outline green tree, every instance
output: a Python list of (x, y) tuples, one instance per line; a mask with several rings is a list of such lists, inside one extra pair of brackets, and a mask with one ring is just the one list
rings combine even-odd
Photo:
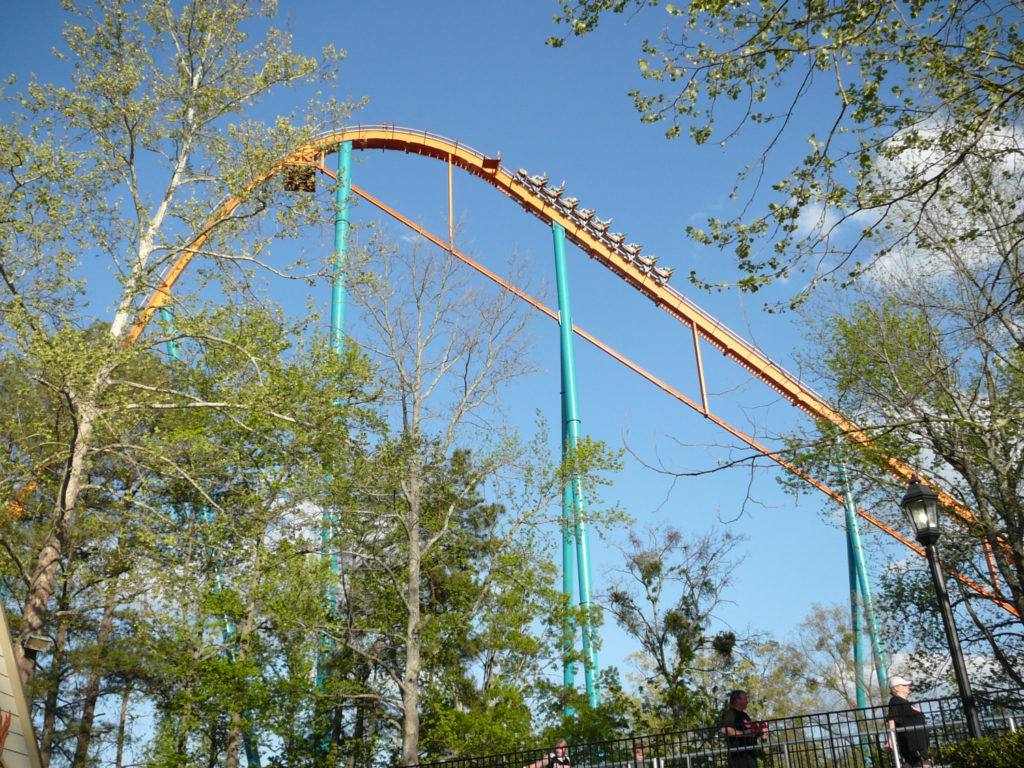
[(736, 641), (733, 632), (724, 631), (709, 636), (715, 613), (730, 585), (732, 573), (739, 563), (733, 550), (744, 540), (729, 533), (712, 533), (688, 539), (675, 529), (650, 530), (645, 537), (631, 533), (627, 547), (623, 549), (624, 574), (607, 594), (607, 609), (626, 632), (639, 643), (643, 657), (652, 674), (644, 681), (639, 710), (633, 717), (640, 731), (673, 730), (709, 724), (716, 713), (713, 691), (703, 685), (715, 674), (706, 674), (708, 661), (716, 666), (716, 671), (731, 659)]
[[(320, 338), (310, 336), (304, 320), (297, 329), (254, 308), (219, 333), (221, 342), (175, 371), (178, 388), (207, 403), (224, 390), (236, 393), (231, 409), (185, 409), (162, 421), (151, 454), (165, 461), (174, 457), (173, 469), (160, 475), (166, 484), (152, 489), (163, 515), (151, 527), (155, 535), (150, 590), (163, 597), (137, 619), (146, 626), (161, 689), (153, 694), (161, 713), (161, 732), (150, 760), (173, 763), (182, 754), (192, 754), (196, 763), (222, 757), (228, 765), (238, 764), (243, 740), (247, 733), (277, 743), (291, 765), (309, 761), (309, 740), (319, 694), (308, 675), (316, 662), (317, 639), (328, 623), (326, 595), (332, 588), (331, 574), (321, 566), (321, 503), (338, 484), (337, 470), (328, 476), (320, 452), (359, 452), (347, 443), (367, 428), (371, 414), (360, 404), (368, 398), (360, 389), (366, 369), (354, 353), (341, 358)], [(242, 338), (257, 342), (263, 354), (257, 362), (243, 350)]]
[(501, 534), (511, 515), (503, 505), (485, 502), (477, 486), (464, 494), (456, 488), (459, 482), (476, 482), (477, 472), (467, 451), (459, 451), (452, 455), (450, 477), (439, 477), (442, 493), (428, 492), (432, 505), (452, 498), (458, 506), (445, 541), (424, 568), (423, 603), (429, 618), (425, 625), (424, 643), (430, 650), (430, 661), (423, 671), (420, 751), (423, 756), (474, 755), (514, 750), (529, 739), (532, 731), (531, 701), (537, 680), (558, 653), (554, 631), (545, 631), (536, 617), (560, 615), (560, 595), (555, 587), (555, 566), (544, 557), (545, 541), (533, 530), (524, 530), (516, 542), (506, 542)]
[[(307, 752), (315, 693), (308, 673), (315, 662), (317, 634), (327, 622), (322, 596), (331, 576), (316, 565), (321, 547), (315, 502), (332, 494), (320, 455), (352, 452), (351, 438), (373, 426), (365, 402), (366, 367), (356, 354), (340, 357), (310, 333), (305, 319), (296, 327), (256, 306), (240, 311), (216, 310), (216, 319), (190, 318), (197, 327), (217, 328), (215, 343), (188, 342), (181, 349), (185, 361), (173, 363), (151, 353), (147, 371), (123, 369), (142, 392), (114, 418), (108, 418), (83, 487), (78, 515), (69, 527), (57, 587), (57, 608), (44, 631), (56, 639), (53, 652), (41, 660), (34, 693), (43, 702), (41, 744), (46, 760), (79, 764), (110, 748), (96, 719), (130, 697), (156, 711), (156, 737), (122, 728), (152, 764), (238, 763), (245, 734), (281, 741), (292, 765)], [(16, 523), (8, 521), (0, 539), (16, 564), (46, 532), (48, 517), (28, 512)], [(17, 360), (10, 378), (28, 392), (47, 393), (24, 360)], [(29, 422), (24, 417), (47, 400), (27, 397), (26, 408), (3, 421), (22, 428), (61, 420), (52, 416)], [(45, 442), (19, 432), (16, 443), (26, 452)], [(28, 577), (7, 566), (4, 584)], [(244, 344), (258, 345), (258, 359)], [(134, 357), (137, 369), (148, 358)], [(48, 404), (59, 412), (59, 398)]]
[[(1003, 602), (1019, 614), (1024, 606), (1022, 474), (1024, 470), (1019, 414), (1024, 404), (1024, 340), (1019, 321), (1024, 275), (1021, 265), (1016, 169), (969, 163), (949, 179), (950, 193), (911, 201), (901, 214), (916, 227), (915, 248), (904, 248), (878, 263), (857, 295), (828, 306), (824, 301), (807, 317), (814, 330), (806, 362), (834, 398), (837, 406), (870, 435), (871, 443), (855, 454), (846, 453), (858, 503), (895, 527), (905, 527), (897, 507), (906, 486), (886, 478), (886, 456), (895, 456), (920, 469), (923, 476), (951, 495), (961, 509), (947, 509), (955, 523), (946, 524), (940, 548), (944, 563), (985, 590), (951, 589), (974, 628), (965, 639), (979, 641), (978, 653), (995, 660), (1004, 679), (1017, 686), (1024, 682), (1021, 664), (1024, 627), (1019, 618), (997, 606)], [(937, 629), (934, 597), (923, 561), (895, 566), (888, 580), (891, 613), (904, 618), (892, 628), (899, 643), (931, 633), (930, 649), (945, 646)], [(835, 473), (838, 456), (834, 432), (823, 424), (818, 435), (794, 437), (799, 462), (819, 477)], [(963, 197), (987, 201), (985, 215), (963, 204)]]
[[(747, 182), (752, 195), (775, 174), (776, 157), (788, 166), (790, 150), (803, 157), (778, 179), (762, 212), (727, 220), (710, 218), (707, 228), (689, 228), (697, 242), (734, 250), (741, 288), (751, 291), (800, 270), (812, 272), (810, 286), (821, 280), (854, 278), (882, 254), (869, 239), (900, 219), (897, 207), (909, 199), (946, 194), (950, 175), (979, 158), (991, 166), (1020, 155), (1019, 122), (1024, 99), (1019, 84), (1024, 74), (1023, 22), (1016, 4), (989, 1), (888, 3), (881, 0), (790, 3), (701, 0), (680, 4), (643, 0), (563, 0), (555, 20), (566, 32), (549, 40), (554, 46), (590, 33), (611, 14), (625, 14), (631, 23), (654, 22), (661, 34), (643, 43), (638, 67), (644, 85), (631, 93), (643, 122), (667, 121), (669, 138), (685, 133), (697, 144), (761, 143), (763, 150), (742, 162), (736, 192)], [(901, 228), (899, 243), (912, 243), (917, 228)], [(983, 197), (964, 200), (979, 215), (986, 209)], [(883, 178), (876, 172), (904, 160), (899, 172)], [(696, 272), (690, 276), (697, 285), (710, 285)], [(661, 10), (661, 24), (648, 17)]]
[[(458, 450), (451, 457), (449, 473), (436, 478), (427, 494), (431, 506), (454, 502), (456, 508), (446, 538), (424, 568), (423, 604), (430, 617), (425, 635), (432, 650), (430, 666), (424, 667), (420, 750), (424, 755), (469, 754), (510, 750), (529, 735), (528, 687), (519, 675), (528, 670), (537, 671), (541, 654), (554, 655), (550, 644), (528, 637), (524, 632), (535, 616), (557, 611), (557, 597), (553, 588), (554, 567), (541, 562), (524, 574), (516, 565), (536, 560), (532, 535), (511, 547), (502, 547), (501, 525), (510, 515), (501, 504), (487, 504), (478, 487), (461, 490), (462, 482), (478, 482), (479, 476), (468, 451)], [(492, 581), (484, 604), (478, 607), (484, 592), (483, 578)], [(497, 718), (496, 705), (506, 717)]]
[[(365, 573), (376, 585), (360, 585), (360, 600), (372, 595), (373, 612), (365, 635), (388, 635), (388, 648), (354, 646), (389, 677), (391, 694), (384, 697), (400, 725), (401, 760), (406, 766), (420, 762), (420, 720), (427, 691), (458, 708), (475, 709), (476, 717), (505, 702), (492, 696), (503, 689), (519, 708), (528, 689), (521, 676), (537, 672), (537, 658), (550, 657), (551, 635), (536, 643), (525, 634), (531, 617), (558, 611), (549, 586), (553, 575), (537, 527), (558, 519), (551, 507), (560, 501), (569, 468), (547, 462), (542, 439), (528, 445), (501, 429), (497, 398), (503, 387), (532, 370), (524, 328), (526, 316), (509, 294), (472, 287), (453, 256), (428, 250), (418, 243), (397, 252), (379, 241), (372, 247), (381, 254), (379, 272), (353, 293), (366, 318), (367, 336), (358, 340), (380, 366), (394, 426), (373, 457), (374, 476), (365, 491), (369, 513), (351, 532), (357, 535), (352, 554), (370, 564)], [(584, 442), (573, 462), (591, 481), (617, 464), (601, 445)], [(476, 740), (467, 734), (442, 746), (449, 752), (468, 748)], [(484, 669), (482, 685), (467, 686), (469, 673)], [(441, 749), (440, 739), (433, 739), (431, 749)]]
[[(856, 672), (854, 668), (852, 646), (854, 641), (849, 609), (839, 605), (825, 606), (813, 604), (809, 613), (797, 628), (789, 645), (802, 660), (800, 675), (790, 677), (802, 682), (807, 691), (815, 697), (816, 708), (821, 711), (827, 710), (853, 709), (858, 706), (856, 692)], [(868, 704), (881, 706), (888, 699), (888, 691), (880, 690), (869, 659), (865, 674), (865, 681), (868, 687)]]
[(597, 707), (591, 707), (587, 693), (583, 691), (566, 691), (559, 685), (547, 685), (547, 694), (539, 708), (543, 726), (537, 729), (539, 733), (531, 743), (540, 746), (553, 744), (560, 738), (564, 738), (571, 744), (586, 744), (597, 745), (594, 754), (573, 755), (578, 762), (599, 759), (608, 759), (611, 755), (602, 748), (602, 743), (626, 738), (635, 733), (637, 724), (631, 717), (634, 703), (632, 697), (622, 689), (618, 671), (616, 667), (607, 667), (600, 671), (601, 702)]
[[(275, 4), (267, 2), (195, 2), (180, 8), (162, 0), (139, 4), (116, 0), (100, 0), (86, 4), (66, 3), (65, 49), (58, 55), (70, 65), (69, 85), (30, 82), (17, 97), (1, 136), (0, 160), (4, 165), (0, 243), (3, 265), (3, 332), (5, 345), (24, 357), (51, 360), (61, 375), (40, 380), (61, 401), (71, 425), (36, 463), (20, 461), (8, 466), (8, 487), (20, 503), (50, 508), (48, 533), (25, 570), (29, 574), (19, 632), (21, 637), (42, 632), (62, 558), (92, 463), (102, 451), (108, 421), (134, 405), (145, 388), (127, 378), (132, 358), (145, 353), (122, 344), (141, 304), (159, 282), (159, 276), (201, 232), (208, 236), (193, 274), (197, 285), (231, 298), (251, 280), (251, 269), (266, 257), (270, 236), (255, 237), (253, 225), (266, 210), (279, 214), (275, 235), (288, 233), (311, 213), (304, 199), (283, 198), (267, 185), (250, 187), (250, 181), (316, 131), (319, 124), (347, 113), (347, 107), (326, 100), (302, 126), (283, 118), (270, 125), (246, 120), (246, 112), (278, 86), (316, 82), (335, 73), (339, 54), (327, 49), (319, 61), (291, 51), (289, 36), (269, 26)], [(83, 311), (80, 265), (108, 266), (118, 285), (101, 303), (115, 308), (105, 336), (84, 349), (73, 342)], [(15, 644), (21, 678), (30, 679), (34, 666)], [(243, 200), (230, 214), (217, 203), (233, 193)], [(177, 299), (183, 316), (189, 306), (183, 293)], [(249, 28), (262, 32), (262, 39), (250, 39)]]
[(728, 668), (724, 686), (721, 677), (718, 682), (719, 688), (715, 701), (719, 718), (728, 705), (728, 694), (731, 689), (742, 689), (747, 691), (750, 702), (748, 712), (754, 719), (767, 719), (791, 717), (823, 710), (820, 701), (814, 689), (794, 682), (808, 679), (805, 660), (799, 651), (793, 647), (770, 638), (751, 638), (745, 643), (741, 653), (736, 654), (735, 663)]
[[(136, 407), (105, 418), (97, 433), (100, 448), (83, 479), (81, 514), (61, 532), (63, 545), (55, 589), (58, 616), (33, 633), (53, 640), (52, 652), (37, 659), (35, 652), (26, 648), (26, 657), (43, 675), (33, 690), (41, 706), (41, 753), (47, 764), (53, 755), (72, 757), (87, 753), (103, 674), (109, 661), (109, 645), (116, 630), (118, 608), (142, 593), (136, 585), (126, 583), (124, 574), (132, 568), (126, 559), (125, 500), (142, 485), (140, 468), (122, 460), (126, 447), (135, 445), (151, 426), (153, 414), (142, 407), (147, 399), (143, 394)], [(53, 355), (54, 347), (74, 348), (84, 356), (104, 345), (107, 330), (99, 324), (82, 331), (66, 331), (64, 338), (23, 357), (8, 351), (3, 360), (3, 392), (8, 405), (2, 417), (2, 430), (8, 450), (5, 477), (22, 479), (24, 467), (47, 467), (75, 427), (74, 413), (60, 393), (59, 386), (75, 376), (75, 365), (67, 358)], [(35, 497), (26, 497), (21, 518), (5, 521), (0, 537), (7, 556), (3, 562), (3, 582), (6, 595), (23, 595), (32, 584), (31, 561), (53, 533), (49, 511)], [(121, 370), (138, 384), (154, 390), (166, 382), (158, 360), (139, 355)], [(21, 619), (15, 614), (15, 628)]]

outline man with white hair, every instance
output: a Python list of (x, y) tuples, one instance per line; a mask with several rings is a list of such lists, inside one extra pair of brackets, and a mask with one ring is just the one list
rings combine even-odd
[(889, 681), (889, 688), (892, 695), (888, 704), (887, 724), (889, 729), (889, 749), (898, 750), (901, 759), (911, 768), (930, 768), (934, 765), (929, 753), (929, 739), (926, 727), (926, 718), (920, 707), (908, 701), (911, 684), (909, 680), (899, 675), (893, 675)]

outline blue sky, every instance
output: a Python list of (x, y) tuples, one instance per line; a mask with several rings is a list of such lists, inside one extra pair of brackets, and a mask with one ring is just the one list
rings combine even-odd
[[(551, 23), (558, 4), (545, 0), (501, 4), (490, 0), (417, 2), (282, 2), (279, 24), (294, 33), (299, 50), (314, 51), (331, 42), (347, 52), (336, 87), (338, 95), (370, 100), (354, 119), (365, 124), (390, 123), (442, 134), (502, 160), (506, 166), (546, 174), (602, 217), (614, 216), (613, 226), (677, 272), (671, 284), (786, 367), (796, 371), (793, 354), (801, 343), (797, 316), (764, 314), (761, 305), (799, 290), (796, 282), (750, 297), (730, 290), (708, 295), (690, 287), (684, 276), (692, 269), (717, 278), (730, 277), (729, 257), (687, 241), (683, 229), (708, 217), (735, 215), (746, 199), (730, 199), (737, 169), (756, 159), (763, 146), (757, 140), (697, 148), (684, 139), (666, 141), (663, 126), (641, 124), (627, 92), (641, 83), (636, 65), (641, 39), (658, 34), (659, 15), (609, 18), (593, 36), (553, 50), (543, 42), (560, 31)], [(698, 535), (715, 526), (745, 535), (744, 556), (716, 628), (768, 631), (782, 640), (815, 604), (848, 601), (845, 540), (834, 522), (839, 510), (814, 491), (795, 500), (777, 489), (773, 472), (735, 468), (702, 477), (677, 479), (655, 472), (631, 457), (607, 497), (626, 508), (641, 525), (667, 524)], [(577, 339), (577, 374), (583, 431), (616, 446), (627, 444), (643, 460), (686, 472), (711, 469), (735, 456), (730, 436)], [(586, 256), (569, 247), (574, 322), (698, 400), (690, 333)], [(455, 217), (463, 222), (463, 249), (489, 266), (500, 266), (512, 252), (529, 259), (535, 282), (548, 284), (549, 305), (554, 305), (551, 230), (484, 183), (458, 172), (454, 181)], [(356, 152), (352, 181), (440, 235), (447, 229), (446, 168), (434, 160)], [(808, 421), (706, 346), (703, 350), (713, 410), (744, 431), (782, 431)], [(5, 3), (0, 31), (0, 71), (49, 77), (54, 71), (48, 52), (59, 43), (59, 2), (41, 0), (35, 3)], [(531, 426), (537, 409), (556, 427), (559, 420), (558, 334), (554, 323), (540, 316), (531, 324), (537, 361), (545, 371), (504, 394), (509, 417)], [(619, 560), (613, 545), (622, 532), (610, 532), (607, 539), (592, 541), (595, 589), (600, 593)], [(627, 670), (631, 646), (609, 627), (600, 661)], [(279, 103), (301, 103), (306, 95), (288, 91)], [(363, 205), (355, 215), (376, 219)], [(560, 556), (552, 529), (552, 559)], [(789, 161), (803, 148), (794, 144)]]

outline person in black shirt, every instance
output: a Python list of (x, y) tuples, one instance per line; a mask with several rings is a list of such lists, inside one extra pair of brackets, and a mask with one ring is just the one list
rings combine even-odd
[(898, 749), (901, 758), (911, 768), (929, 768), (934, 765), (929, 753), (929, 738), (926, 726), (926, 719), (920, 707), (908, 701), (911, 684), (909, 680), (896, 674), (889, 679), (889, 686), (892, 695), (888, 704), (887, 724), (889, 729), (889, 749)]
[(756, 768), (757, 742), (762, 734), (762, 725), (753, 723), (745, 711), (748, 703), (747, 693), (742, 690), (733, 690), (729, 696), (729, 707), (723, 715), (720, 731), (726, 738), (728, 746), (730, 768)]

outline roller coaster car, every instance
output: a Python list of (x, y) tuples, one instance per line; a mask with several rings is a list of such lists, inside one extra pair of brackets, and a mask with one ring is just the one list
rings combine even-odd
[(559, 207), (567, 211), (573, 210), (578, 204), (578, 199), (574, 197), (569, 197), (567, 198), (563, 198), (559, 200)]
[(617, 246), (621, 245), (624, 241), (626, 236), (624, 233), (608, 233), (608, 239), (614, 243)]
[(547, 187), (540, 190), (541, 194), (553, 202), (558, 200), (564, 188), (564, 181), (559, 187)]
[(587, 209), (579, 209), (575, 211), (575, 214), (578, 219), (582, 220), (583, 223), (587, 223), (594, 215), (596, 209)]
[(632, 257), (638, 256), (642, 246), (635, 243), (629, 243), (622, 248), (627, 253)]
[(655, 282), (661, 285), (666, 285), (674, 270), (673, 268), (655, 267), (653, 271)]
[(595, 216), (591, 223), (592, 223), (595, 228), (601, 232), (607, 232), (609, 226), (613, 219), (611, 218), (603, 220)]
[(536, 187), (541, 188), (547, 184), (547, 178), (546, 173), (542, 175), (535, 175), (530, 177), (529, 181), (533, 183)]
[(649, 273), (654, 269), (657, 258), (652, 256), (638, 256), (635, 261), (640, 267), (643, 272)]
[(515, 173), (513, 176), (514, 180), (521, 183), (525, 183), (529, 179), (529, 175), (526, 169), (520, 168)]

